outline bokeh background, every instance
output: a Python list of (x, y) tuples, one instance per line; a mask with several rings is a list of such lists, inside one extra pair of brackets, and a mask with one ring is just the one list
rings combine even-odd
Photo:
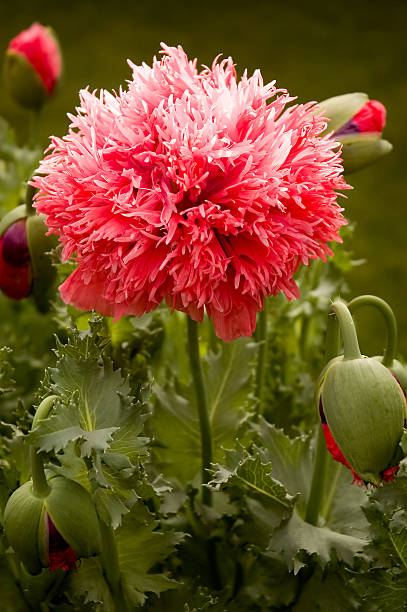
[[(143, 0), (56, 1), (30, 2), (0, 0), (0, 53), (4, 52), (11, 38), (34, 21), (53, 26), (59, 37), (64, 56), (64, 80), (59, 94), (46, 108), (41, 129), (44, 148), (49, 134), (64, 135), (68, 124), (66, 113), (72, 111), (78, 102), (78, 90), (83, 87), (117, 89), (131, 76), (125, 59), (130, 58), (136, 63), (150, 62), (153, 55), (158, 53), (160, 40), (173, 45), (181, 44), (190, 56), (198, 58), (198, 63), (209, 64), (218, 53), (233, 56), (239, 72), (261, 68), (265, 82), (276, 79), (279, 86), (286, 88), (301, 101), (320, 100), (334, 95), (361, 90), (384, 103), (388, 110), (388, 122), (383, 135), (394, 144), (394, 152), (379, 163), (351, 176), (349, 180), (354, 187), (345, 203), (347, 218), (357, 224), (352, 246), (356, 258), (366, 258), (366, 263), (352, 272), (348, 278), (352, 297), (362, 293), (374, 293), (389, 301), (399, 321), (400, 349), (407, 358), (407, 316), (406, 195), (407, 182), (406, 161), (407, 41), (406, 32), (407, 4), (397, 1), (360, 0), (335, 2), (316, 0), (309, 2), (272, 0), (246, 1)], [(366, 310), (359, 322), (363, 351), (379, 353), (384, 345), (384, 331), (380, 318)], [(2, 87), (0, 99), (0, 114), (8, 119), (18, 131), (19, 138), (23, 142), (27, 129), (27, 115), (15, 108)]]

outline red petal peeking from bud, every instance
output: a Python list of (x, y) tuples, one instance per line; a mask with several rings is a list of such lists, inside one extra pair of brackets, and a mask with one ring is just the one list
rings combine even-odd
[(56, 39), (52, 34), (50, 30), (38, 23), (34, 23), (31, 27), (19, 33), (9, 44), (8, 51), (19, 54), (25, 58), (31, 65), (41, 80), (49, 97), (53, 92), (60, 77), (62, 68), (62, 61), (59, 46)]
[[(321, 398), (319, 399), (319, 410), (322, 428), (327, 449), (335, 461), (336, 461), (342, 464), (352, 472), (353, 478), (352, 484), (355, 483), (359, 486), (363, 486), (364, 481), (352, 468), (344, 456), (334, 439), (325, 418)], [(390, 482), (393, 480), (399, 469), (399, 465), (396, 465), (383, 471), (381, 475), (383, 482)]]
[(50, 571), (55, 571), (59, 569), (66, 571), (72, 569), (76, 570), (76, 565), (78, 558), (74, 550), (70, 547), (56, 528), (48, 513), (45, 512), (47, 545), (49, 565)]
[(381, 133), (386, 123), (386, 110), (383, 104), (376, 100), (371, 100), (365, 104), (359, 112), (355, 114), (351, 121), (357, 126), (359, 132), (370, 132)]
[(362, 133), (372, 133), (381, 134), (386, 122), (386, 109), (383, 104), (376, 100), (370, 100), (364, 104), (362, 108), (348, 121), (332, 134), (334, 138)]
[(19, 300), (25, 298), (31, 293), (31, 273), (29, 264), (23, 265), (11, 265), (4, 260), (4, 235), (0, 240), (0, 290), (8, 297), (12, 299)]
[(28, 248), (26, 228), (26, 219), (21, 219), (8, 227), (4, 232), (2, 238), (2, 257), (6, 263), (12, 266), (26, 266), (30, 261), (30, 253)]

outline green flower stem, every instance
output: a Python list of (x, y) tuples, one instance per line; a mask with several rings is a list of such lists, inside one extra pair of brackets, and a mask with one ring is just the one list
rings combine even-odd
[(255, 388), (255, 394), (259, 401), (259, 406), (258, 410), (259, 414), (262, 414), (264, 407), (263, 405), (264, 401), (264, 383), (267, 359), (268, 330), (267, 311), (267, 298), (264, 301), (264, 306), (263, 310), (259, 312), (256, 330), (256, 339), (259, 344), (259, 348), (256, 373)]
[(336, 300), (331, 306), (331, 310), (335, 313), (339, 323), (344, 345), (344, 359), (347, 360), (356, 359), (361, 357), (354, 321), (348, 308), (344, 302), (340, 300)]
[(317, 440), (315, 452), (315, 459), (310, 492), (307, 505), (305, 517), (305, 521), (313, 525), (317, 525), (324, 494), (326, 475), (328, 453), (323, 434), (322, 427), (318, 426)]
[[(314, 467), (311, 484), (310, 492), (307, 504), (305, 519), (310, 524), (317, 525), (324, 497), (328, 455), (322, 428), (320, 425), (318, 428)], [(326, 341), (326, 361), (328, 362), (338, 354), (340, 346), (340, 337), (338, 321), (336, 317), (331, 313), (328, 317)]]
[(45, 474), (44, 469), (42, 453), (37, 453), (37, 450), (31, 445), (30, 452), (30, 462), (31, 472), (33, 484), (33, 492), (35, 496), (42, 498), (47, 497), (50, 491)]
[(391, 366), (394, 359), (397, 345), (397, 322), (392, 309), (383, 299), (373, 295), (364, 295), (356, 298), (349, 302), (348, 307), (351, 313), (353, 313), (359, 308), (363, 306), (371, 306), (377, 308), (384, 318), (387, 331), (387, 343), (382, 362), (387, 367)]
[(29, 121), (28, 144), (29, 148), (35, 149), (40, 147), (40, 124), (41, 110), (34, 110), (30, 112)]
[[(206, 389), (204, 384), (203, 373), (199, 350), (198, 331), (198, 323), (187, 316), (188, 349), (191, 371), (195, 389), (201, 435), (202, 476), (202, 485), (208, 484), (209, 476), (208, 470), (211, 466), (212, 460), (212, 447), (211, 428)], [(211, 506), (211, 491), (204, 485), (202, 495), (202, 502)]]
[[(32, 446), (30, 448), (30, 465), (33, 484), (33, 493), (38, 497), (45, 497), (49, 494), (50, 490), (44, 471), (43, 458), (42, 453), (38, 453), (36, 447)], [(58, 396), (52, 395), (43, 400), (38, 407), (32, 423), (32, 430), (36, 428), (43, 419), (47, 418), (57, 397)]]
[(125, 599), (122, 588), (119, 562), (116, 544), (114, 536), (113, 529), (105, 524), (103, 521), (100, 521), (100, 528), (102, 537), (103, 547), (101, 555), (101, 560), (103, 567), (105, 576), (110, 588), (111, 593), (118, 611), (123, 612), (128, 612), (129, 608)]

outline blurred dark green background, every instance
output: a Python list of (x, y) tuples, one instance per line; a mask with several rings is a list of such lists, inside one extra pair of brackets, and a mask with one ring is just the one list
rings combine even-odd
[[(189, 55), (198, 58), (198, 63), (210, 63), (216, 54), (232, 55), (240, 72), (247, 67), (250, 73), (259, 66), (266, 82), (274, 79), (302, 101), (317, 100), (347, 92), (362, 91), (384, 103), (388, 110), (388, 124), (383, 135), (394, 144), (394, 152), (383, 161), (349, 178), (355, 188), (345, 203), (347, 217), (357, 223), (353, 247), (356, 258), (367, 258), (367, 263), (353, 272), (350, 278), (352, 296), (362, 293), (375, 293), (390, 302), (399, 321), (401, 350), (407, 357), (407, 311), (405, 307), (407, 266), (405, 251), (407, 225), (405, 219), (407, 176), (405, 168), (407, 132), (405, 114), (407, 87), (406, 67), (407, 57), (407, 4), (394, 1), (314, 2), (280, 1), (188, 2), (184, 0), (140, 1), (65, 1), (27, 2), (1, 0), (0, 53), (4, 52), (11, 38), (35, 21), (52, 26), (59, 36), (64, 55), (64, 80), (60, 93), (47, 107), (42, 127), (44, 146), (49, 133), (61, 135), (66, 132), (68, 121), (65, 113), (73, 110), (78, 100), (77, 93), (81, 87), (116, 89), (131, 75), (125, 59), (150, 63), (152, 56), (158, 52), (160, 40), (170, 44), (182, 44)], [(378, 316), (366, 312), (361, 327), (362, 347), (365, 352), (380, 352), (384, 343), (384, 331)], [(15, 108), (3, 89), (0, 99), (0, 113), (12, 122), (23, 140), (27, 121), (26, 114)]]

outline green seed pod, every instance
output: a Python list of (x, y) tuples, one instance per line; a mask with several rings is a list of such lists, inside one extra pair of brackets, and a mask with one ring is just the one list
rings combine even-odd
[(33, 574), (39, 573), (43, 567), (48, 567), (52, 570), (60, 568), (67, 569), (75, 565), (76, 558), (91, 556), (100, 553), (102, 547), (98, 516), (90, 495), (81, 485), (62, 476), (56, 476), (48, 479), (49, 493), (44, 497), (39, 497), (34, 494), (32, 481), (28, 481), (13, 493), (6, 506), (4, 516), (4, 526), (6, 537), (29, 572)]
[(402, 434), (406, 411), (406, 402), (402, 389), (390, 371), (376, 359), (363, 357), (352, 359), (337, 359), (332, 361), (326, 370), (320, 385), (319, 394), (326, 420), (334, 440), (350, 466), (364, 481), (379, 485), (381, 481), (381, 473), (389, 467), (393, 458), (396, 454)]

